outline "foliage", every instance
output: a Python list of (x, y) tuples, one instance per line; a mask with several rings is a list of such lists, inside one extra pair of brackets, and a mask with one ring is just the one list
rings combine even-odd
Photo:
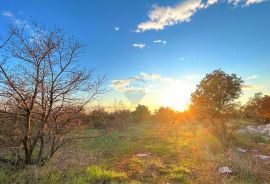
[(149, 120), (151, 116), (151, 114), (147, 106), (143, 105), (140, 105), (140, 104), (136, 107), (135, 111), (132, 112), (132, 114), (134, 122), (143, 122), (141, 121)]
[(177, 114), (172, 108), (166, 107), (161, 107), (155, 112), (154, 117), (156, 121), (165, 122), (170, 122), (175, 120), (177, 116)]
[(229, 122), (230, 117), (232, 117), (232, 112), (235, 112), (235, 108), (237, 107), (235, 100), (239, 98), (242, 92), (242, 88), (243, 82), (240, 77), (237, 77), (236, 74), (228, 74), (221, 70), (215, 70), (211, 73), (206, 75), (202, 80), (197, 87), (196, 91), (191, 95), (191, 111), (197, 114), (197, 116), (205, 121), (212, 126), (214, 132), (221, 138), (222, 142), (226, 144), (227, 142), (232, 136), (236, 128), (232, 125), (229, 125), (225, 122)]
[(244, 112), (247, 117), (249, 117), (256, 118), (258, 122), (262, 121), (266, 123), (269, 123), (270, 119), (270, 96), (268, 95), (264, 95), (261, 93), (255, 93), (253, 97), (251, 97), (244, 107)]
[(131, 112), (128, 110), (118, 110), (110, 113), (104, 110), (106, 109), (103, 108), (96, 108), (98, 109), (94, 109), (88, 116), (88, 120), (91, 126), (95, 128), (111, 129), (121, 131), (125, 130), (128, 128), (128, 124), (133, 121), (132, 120)]
[(215, 70), (211, 73), (206, 75), (202, 80), (197, 87), (196, 91), (191, 95), (191, 109), (197, 110), (197, 112), (212, 116), (212, 117), (217, 116), (230, 112), (231, 108), (235, 106), (235, 100), (238, 99), (242, 92), (242, 88), (243, 82), (240, 78), (235, 75), (237, 74), (228, 74), (221, 70)]
[(90, 113), (88, 117), (89, 117), (90, 124), (95, 128), (105, 128), (111, 119), (112, 119), (109, 113), (104, 110), (106, 109), (102, 108), (99, 108), (95, 109)]

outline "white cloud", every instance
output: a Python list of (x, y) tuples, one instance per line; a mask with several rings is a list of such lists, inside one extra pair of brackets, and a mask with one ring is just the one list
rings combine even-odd
[(116, 31), (119, 31), (120, 29), (120, 27), (114, 27), (115, 32)]
[(142, 72), (140, 72), (140, 75), (143, 79), (148, 80), (158, 80), (162, 78), (161, 75), (157, 74), (152, 73), (154, 74), (149, 74)]
[(112, 80), (111, 82), (111, 86), (115, 89), (119, 91), (130, 91), (139, 90), (139, 91), (143, 90), (143, 87), (141, 86), (135, 85), (131, 85), (131, 83), (137, 82), (142, 84), (146, 82), (146, 80), (155, 80), (156, 75), (154, 74), (149, 75), (145, 73), (142, 72), (138, 75), (132, 76), (126, 79)]
[(4, 16), (9, 17), (13, 17), (13, 13), (9, 11), (5, 11), (1, 14)]
[(184, 58), (182, 57), (179, 59), (182, 61), (184, 61)]
[(246, 0), (245, 2), (245, 6), (250, 6), (248, 5), (260, 3), (266, 1), (264, 0)]
[(165, 7), (155, 6), (148, 14), (148, 16), (149, 20), (138, 25), (137, 28), (136, 32), (143, 32), (149, 30), (163, 30), (165, 27), (174, 25), (179, 23), (186, 22), (190, 21), (191, 18), (196, 11), (202, 8), (203, 8), (203, 4), (201, 0), (187, 0), (173, 7)]
[(145, 44), (140, 43), (138, 44), (134, 44), (131, 46), (136, 47), (141, 49), (145, 47)]
[(219, 2), (217, 1), (219, 0), (208, 0), (204, 6), (204, 8), (206, 8)]
[[(111, 81), (111, 85), (115, 90), (122, 91), (128, 91), (133, 90), (131, 91), (137, 90), (142, 91), (142, 90), (146, 91), (150, 90), (148, 88), (150, 85), (147, 87), (145, 87), (139, 86), (138, 83), (142, 84), (146, 83), (147, 81), (150, 82), (150, 81), (155, 82), (159, 82), (170, 83), (179, 82), (179, 80), (169, 77), (165, 77), (160, 75), (160, 74), (153, 73), (151, 74), (143, 72), (139, 72), (141, 73), (138, 75), (133, 76), (126, 79), (113, 80)], [(131, 84), (135, 82), (137, 83), (137, 84), (133, 85)]]
[(234, 4), (233, 5), (237, 6), (242, 0), (228, 0), (229, 5), (230, 4)]
[(148, 20), (137, 25), (136, 33), (147, 31), (150, 30), (162, 30), (166, 27), (185, 22), (189, 22), (194, 14), (199, 10), (208, 8), (208, 7), (216, 4), (220, 2), (223, 2), (228, 4), (232, 4), (236, 6), (240, 5), (244, 6), (248, 6), (256, 3), (260, 3), (265, 1), (267, 0), (227, 0), (223, 1), (219, 0), (209, 0), (205, 1), (201, 0), (186, 0), (181, 2), (174, 6), (154, 6), (148, 13)]
[(168, 42), (164, 40), (155, 40), (152, 42), (156, 43), (160, 43), (165, 44)]
[(22, 20), (20, 19), (15, 16), (12, 12), (8, 11), (5, 11), (1, 14), (4, 16), (9, 18), (13, 23), (17, 25), (22, 26), (22, 25), (26, 27), (24, 28), (31, 29), (27, 22), (28, 21)]
[(111, 84), (113, 88), (121, 91), (122, 90), (127, 86), (129, 85), (130, 81), (130, 79), (125, 79), (127, 80), (112, 80)]
[(248, 77), (247, 76), (246, 80), (251, 80), (256, 79), (260, 76), (256, 75), (253, 75)]
[(243, 7), (252, 5), (253, 4), (261, 3), (267, 1), (265, 0), (228, 0), (227, 2), (230, 4), (234, 4), (232, 5), (237, 6), (239, 5)]

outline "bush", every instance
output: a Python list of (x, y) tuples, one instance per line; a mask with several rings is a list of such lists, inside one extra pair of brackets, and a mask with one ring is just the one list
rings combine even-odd
[(151, 115), (151, 114), (147, 106), (143, 105), (140, 105), (140, 104), (136, 107), (135, 111), (132, 112), (132, 116), (134, 121), (137, 122), (142, 122), (150, 119)]
[(174, 121), (177, 116), (176, 112), (172, 109), (168, 107), (160, 107), (155, 113), (154, 118), (155, 116), (155, 120), (164, 122), (165, 120), (165, 122)]
[(106, 109), (102, 108), (99, 108), (94, 110), (90, 113), (89, 117), (90, 125), (94, 127), (95, 128), (103, 128), (107, 127), (111, 119), (112, 119), (109, 113), (104, 110)]

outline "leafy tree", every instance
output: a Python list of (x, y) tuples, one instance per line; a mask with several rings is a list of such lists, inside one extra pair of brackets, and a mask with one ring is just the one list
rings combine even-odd
[(206, 75), (202, 80), (197, 87), (196, 91), (191, 95), (191, 109), (197, 110), (195, 112), (206, 114), (212, 117), (217, 117), (223, 114), (228, 113), (235, 104), (235, 100), (239, 98), (242, 93), (243, 80), (235, 74), (228, 74), (221, 70), (215, 70), (211, 73)]
[(167, 122), (170, 121), (174, 121), (176, 118), (177, 114), (172, 108), (166, 107), (161, 107), (155, 112), (155, 116), (154, 114), (156, 120), (159, 121), (163, 121)]
[(132, 115), (135, 122), (141, 122), (147, 120), (151, 117), (151, 114), (147, 106), (143, 105), (140, 105), (140, 104), (136, 107), (135, 111), (132, 112)]
[(242, 93), (243, 80), (235, 74), (228, 74), (221, 70), (215, 70), (211, 73), (206, 75), (202, 80), (197, 87), (196, 91), (191, 95), (191, 110), (195, 113), (201, 118), (207, 121), (211, 125), (215, 128), (216, 133), (217, 133), (223, 137), (224, 141), (230, 133), (229, 128), (226, 124), (226, 118), (230, 116), (230, 113), (234, 111), (235, 105), (235, 100), (239, 98)]
[(246, 115), (246, 116), (254, 118), (258, 119), (256, 120), (258, 121), (263, 121), (266, 123), (268, 123), (270, 118), (270, 96), (268, 95), (264, 95), (261, 93), (255, 93), (253, 97), (251, 97), (244, 107), (244, 111)]

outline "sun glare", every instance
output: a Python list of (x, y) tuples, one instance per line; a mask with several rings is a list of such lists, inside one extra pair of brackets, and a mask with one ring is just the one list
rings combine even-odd
[[(182, 87), (182, 86), (177, 87), (173, 86), (174, 87), (170, 87), (166, 89), (165, 90), (163, 96), (163, 103), (162, 101), (163, 106), (171, 107), (172, 108), (178, 111), (182, 111), (187, 110), (190, 97), (190, 93), (188, 89)], [(182, 89), (179, 89), (180, 88)]]

